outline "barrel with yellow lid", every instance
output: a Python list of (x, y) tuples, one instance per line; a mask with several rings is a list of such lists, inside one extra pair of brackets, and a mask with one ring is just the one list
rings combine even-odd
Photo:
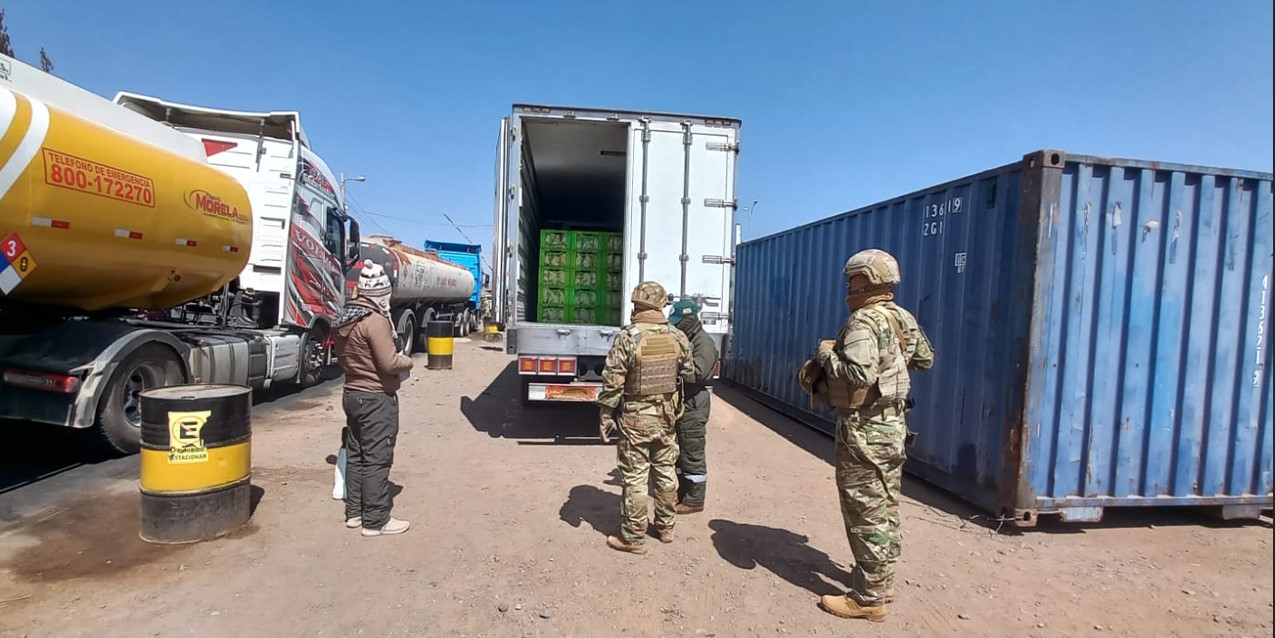
[(69, 306), (91, 311), (109, 307), (166, 308), (212, 293), (240, 274), (248, 260), (253, 230), (251, 206), (245, 189), (230, 176), (195, 158), (157, 146), (101, 125), (6, 87), (0, 87), (0, 258), (0, 303), (8, 300)]

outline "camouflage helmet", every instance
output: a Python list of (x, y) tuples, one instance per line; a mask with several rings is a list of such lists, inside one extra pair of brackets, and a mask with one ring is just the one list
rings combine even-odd
[(888, 253), (879, 249), (867, 249), (854, 254), (846, 263), (844, 270), (845, 276), (848, 282), (854, 275), (861, 275), (867, 279), (871, 287), (888, 286), (896, 285), (901, 282), (900, 270), (896, 259)]
[(659, 310), (666, 306), (668, 302), (668, 296), (663, 286), (656, 282), (651, 281), (647, 281), (639, 284), (633, 291), (631, 297), (631, 301), (636, 305), (652, 309)]

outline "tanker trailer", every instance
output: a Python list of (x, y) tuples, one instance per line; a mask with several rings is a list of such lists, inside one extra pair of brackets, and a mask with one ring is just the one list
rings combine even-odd
[[(474, 286), (473, 274), (463, 267), (443, 258), (433, 251), (424, 251), (407, 245), (399, 240), (383, 235), (372, 235), (365, 238), (360, 246), (362, 259), (370, 259), (384, 268), (391, 281), (391, 318), (400, 336), (406, 355), (420, 349), (426, 323), (435, 320), (452, 322), (455, 336), (467, 336), (475, 314), (470, 299)], [(358, 270), (353, 268), (349, 275), (350, 281), (357, 282)]]
[[(242, 181), (208, 163), (206, 143), (8, 57), (0, 56), (10, 73), (0, 83), (0, 420), (40, 423), (95, 430), (101, 442), (121, 453), (137, 452), (140, 438), (139, 393), (147, 389), (185, 383), (232, 383), (259, 387), (306, 378), (305, 335), (288, 328), (259, 329), (238, 327), (231, 321), (233, 300), (244, 298), (239, 282), (254, 246), (254, 205)], [(203, 314), (172, 313), (193, 304), (207, 309)]]

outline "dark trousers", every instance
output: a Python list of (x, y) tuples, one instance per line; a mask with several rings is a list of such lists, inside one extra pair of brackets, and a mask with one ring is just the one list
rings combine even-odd
[(706, 427), (710, 412), (711, 392), (705, 389), (699, 389), (693, 392), (688, 392), (684, 414), (677, 422), (676, 427), (679, 455), (677, 466), (677, 471), (680, 477), (679, 486), (679, 500), (687, 506), (704, 506), (706, 495), (707, 468), (706, 455)]
[(392, 506), (389, 482), (389, 477), (399, 426), (398, 402), (396, 395), (345, 390), (342, 404), (348, 420), (344, 444), (347, 450), (345, 518), (361, 517), (365, 529), (379, 529), (388, 522)]

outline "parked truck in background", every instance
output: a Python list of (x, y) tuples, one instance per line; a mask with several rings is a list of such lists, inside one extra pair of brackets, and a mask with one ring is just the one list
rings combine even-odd
[(357, 258), (358, 226), (344, 215), (332, 172), (310, 148), (296, 112), (241, 112), (189, 106), (124, 92), (112, 102), (6, 56), (0, 56), (8, 73), (0, 76), (0, 129), (17, 144), (0, 149), (0, 334), (0, 419), (96, 429), (103, 441), (124, 454), (137, 451), (140, 439), (139, 392), (152, 388), (185, 383), (230, 383), (262, 388), (281, 383), (313, 384), (330, 360), (329, 326), (343, 305), (344, 270)]
[(481, 245), (461, 243), (426, 240), (424, 246), (427, 251), (435, 251), (440, 257), (463, 267), (470, 272), (474, 279), (473, 291), (463, 312), (454, 318), (457, 329), (457, 336), (464, 336), (480, 329), (483, 322), (482, 311), (482, 289), (489, 284), (488, 278), (484, 275), (482, 266)]
[[(444, 259), (436, 252), (413, 248), (392, 237), (381, 235), (370, 235), (363, 240), (360, 247), (361, 257), (382, 265), (391, 283), (391, 318), (400, 337), (404, 355), (423, 349), (425, 326), (431, 321), (447, 321), (453, 323), (456, 336), (467, 334), (471, 315), (470, 297), (475, 285), (473, 275), (463, 266)], [(355, 291), (360, 268), (353, 268), (348, 272), (347, 286)]]
[[(629, 291), (644, 279), (662, 283), (672, 299), (693, 298), (700, 302), (704, 327), (724, 353), (729, 346), (736, 202), (735, 181), (740, 122), (732, 118), (523, 105), (514, 105), (512, 114), (502, 120), (497, 151), (492, 288), (496, 321), (505, 324), (507, 351), (516, 355), (523, 401), (595, 401), (606, 356), (614, 337), (632, 312)], [(615, 311), (606, 321), (585, 322), (539, 321), (538, 307), (554, 281), (541, 282), (542, 233), (547, 230), (595, 232), (619, 238), (614, 259), (618, 269), (604, 294), (619, 295)]]

